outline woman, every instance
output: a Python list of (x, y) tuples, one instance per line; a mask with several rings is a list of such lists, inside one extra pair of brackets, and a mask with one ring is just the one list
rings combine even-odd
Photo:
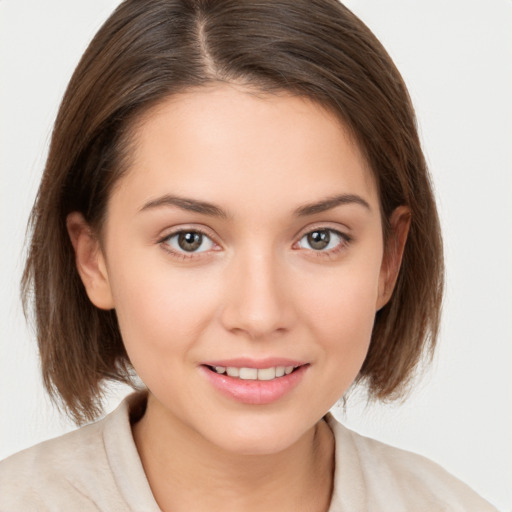
[(376, 510), (493, 509), (473, 492), (431, 462), (353, 434), (326, 413), (354, 383), (367, 385), (372, 398), (400, 397), (423, 352), (434, 350), (442, 288), (442, 252), (437, 215), (405, 85), (378, 41), (358, 19), (336, 2), (123, 2), (95, 37), (72, 78), (58, 116), (45, 172), (33, 214), (33, 238), (24, 278), (26, 292), (34, 288), (39, 343), (46, 386), (79, 423), (98, 418), (102, 386), (106, 380), (132, 381), (134, 370), (147, 388), (127, 399), (115, 413), (72, 434), (14, 456), (2, 464), (2, 494), (9, 510), (47, 507), (92, 510), (230, 510)]

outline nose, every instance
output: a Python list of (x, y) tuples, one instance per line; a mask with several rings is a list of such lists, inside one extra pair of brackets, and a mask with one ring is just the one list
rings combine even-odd
[(276, 256), (269, 253), (247, 251), (248, 253), (235, 257), (226, 270), (227, 278), (225, 282), (223, 308), (221, 315), (221, 320), (224, 328), (231, 332), (244, 335), (252, 339), (263, 339), (279, 333), (283, 333), (290, 330), (294, 323), (295, 317), (291, 290), (287, 284), (287, 273)]

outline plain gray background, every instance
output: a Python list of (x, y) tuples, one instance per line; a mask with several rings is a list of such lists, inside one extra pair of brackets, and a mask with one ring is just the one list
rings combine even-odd
[[(351, 0), (346, 2), (381, 39), (405, 78), (417, 109), (422, 139), (436, 187), (446, 244), (447, 288), (440, 344), (435, 364), (404, 404), (366, 408), (357, 395), (344, 414), (340, 409), (334, 413), (357, 431), (432, 458), (469, 484), (503, 511), (512, 510), (512, 2), (508, 0), (422, 0)], [(28, 213), (35, 196), (56, 110), (70, 76), (89, 40), (119, 1), (113, 0), (0, 0), (0, 324), (2, 328), (0, 368), (0, 458), (73, 428), (51, 408), (41, 386), (34, 340), (24, 321), (18, 297), (18, 284), (23, 263), (23, 239)], [(112, 409), (126, 390), (118, 387), (107, 402), (107, 409)]]

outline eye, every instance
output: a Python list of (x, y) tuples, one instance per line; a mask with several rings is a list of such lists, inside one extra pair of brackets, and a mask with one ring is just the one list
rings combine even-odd
[(310, 249), (316, 251), (320, 251), (327, 252), (335, 249), (349, 241), (347, 236), (335, 230), (325, 228), (323, 229), (316, 229), (302, 236), (298, 243), (299, 248)]
[(163, 242), (168, 245), (173, 252), (182, 253), (199, 253), (211, 250), (214, 246), (214, 242), (205, 234), (196, 230), (184, 230), (172, 234), (164, 239)]

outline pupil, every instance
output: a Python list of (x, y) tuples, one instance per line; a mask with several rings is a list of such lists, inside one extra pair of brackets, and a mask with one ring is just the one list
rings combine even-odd
[(321, 231), (315, 231), (309, 234), (308, 235), (308, 242), (313, 249), (319, 249), (317, 250), (323, 249), (327, 247), (330, 241), (330, 233), (326, 229)]
[(202, 243), (202, 239), (203, 237), (201, 233), (193, 232), (183, 232), (185, 233), (180, 233), (178, 239), (178, 243), (181, 249), (185, 251), (190, 252), (194, 251), (200, 247)]

